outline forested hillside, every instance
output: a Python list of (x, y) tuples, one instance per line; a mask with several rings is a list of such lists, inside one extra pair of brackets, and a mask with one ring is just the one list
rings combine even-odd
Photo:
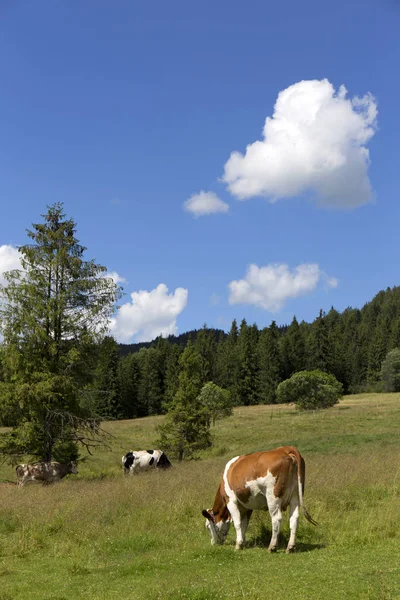
[(129, 418), (164, 413), (177, 390), (180, 355), (187, 343), (192, 343), (201, 357), (204, 382), (211, 381), (231, 391), (235, 405), (274, 404), (277, 385), (295, 372), (306, 369), (318, 369), (332, 373), (343, 384), (345, 393), (374, 389), (379, 381), (381, 364), (388, 351), (400, 346), (400, 286), (380, 292), (360, 310), (349, 308), (340, 313), (333, 308), (326, 314), (321, 312), (313, 323), (298, 322), (295, 316), (288, 327), (278, 327), (273, 321), (268, 328), (260, 329), (243, 321), (239, 324), (234, 321), (228, 334), (224, 335), (222, 331), (206, 328), (167, 339), (159, 338), (146, 347), (131, 346), (132, 352), (126, 355), (129, 346), (118, 346), (112, 339), (105, 340), (101, 349), (94, 384), (97, 395), (96, 401), (102, 413), (118, 418)]
[(192, 345), (201, 358), (203, 383), (211, 381), (231, 392), (234, 404), (239, 405), (269, 404), (276, 402), (276, 386), (295, 372), (307, 369), (319, 369), (333, 374), (343, 385), (345, 393), (376, 389), (379, 382), (381, 363), (389, 351), (400, 346), (400, 286), (380, 292), (361, 309), (349, 308), (340, 313), (333, 308), (326, 314), (321, 311), (312, 323), (298, 322), (295, 316), (287, 327), (278, 327), (274, 321), (266, 328), (260, 330), (256, 325), (234, 321), (228, 333), (205, 327), (200, 330), (165, 339), (159, 338), (148, 344), (119, 345), (111, 338), (105, 338), (98, 351), (97, 365), (91, 385), (87, 388), (86, 401), (103, 417), (124, 419), (165, 413), (177, 390), (180, 357), (187, 343)]

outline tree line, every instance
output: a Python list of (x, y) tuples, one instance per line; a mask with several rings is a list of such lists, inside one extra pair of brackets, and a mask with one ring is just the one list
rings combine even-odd
[(189, 343), (200, 362), (200, 384), (211, 382), (229, 391), (234, 405), (272, 404), (277, 402), (277, 386), (294, 373), (305, 370), (317, 370), (332, 374), (342, 384), (344, 393), (353, 393), (379, 390), (381, 385), (381, 366), (387, 354), (400, 346), (400, 287), (393, 287), (379, 293), (361, 309), (346, 308), (341, 314), (332, 307), (326, 314), (322, 310), (312, 323), (300, 322), (294, 316), (289, 326), (279, 327), (273, 320), (270, 326), (260, 329), (254, 324), (250, 325), (243, 319), (239, 324), (234, 320), (227, 334), (205, 326), (199, 330), (185, 333), (183, 338), (159, 338), (145, 347), (132, 345), (130, 354), (128, 344), (122, 348), (110, 337), (105, 338), (98, 348), (98, 360), (90, 397), (99, 413), (105, 417), (123, 419), (166, 413), (177, 391), (180, 370), (179, 359)]
[[(375, 390), (380, 386), (389, 391), (400, 390), (400, 287), (380, 292), (361, 309), (349, 308), (340, 313), (333, 308), (325, 314), (322, 310), (312, 323), (298, 322), (295, 316), (288, 326), (278, 327), (274, 320), (270, 326), (261, 329), (243, 319), (239, 324), (234, 320), (228, 333), (207, 327), (170, 338), (158, 338), (151, 343), (121, 346), (107, 334), (108, 324), (122, 291), (107, 274), (105, 267), (85, 258), (86, 249), (76, 237), (76, 223), (65, 216), (62, 203), (49, 206), (42, 222), (33, 224), (27, 232), (30, 242), (20, 247), (21, 267), (4, 274), (6, 284), (0, 287), (0, 425), (12, 428), (0, 434), (0, 453), (13, 460), (26, 454), (45, 460), (75, 458), (80, 444), (89, 450), (103, 443), (100, 422), (106, 419), (127, 419), (167, 413), (165, 424), (160, 431), (163, 442), (181, 458), (211, 443), (210, 427), (215, 420), (229, 415), (233, 405), (272, 404), (298, 395), (308, 409), (310, 385), (331, 387), (332, 401), (341, 393)], [(292, 383), (281, 385), (291, 377)]]

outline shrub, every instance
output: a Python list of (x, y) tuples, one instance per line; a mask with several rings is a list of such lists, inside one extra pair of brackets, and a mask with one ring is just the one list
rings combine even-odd
[(312, 371), (303, 371), (296, 373), (286, 380), (280, 383), (277, 389), (277, 398), (279, 403), (295, 403), (298, 408), (302, 410), (312, 410), (331, 407), (337, 403), (343, 392), (342, 384), (332, 375), (318, 370)]
[(232, 402), (230, 392), (220, 387), (212, 382), (205, 383), (198, 397), (198, 401), (208, 414), (208, 425), (214, 425), (217, 420), (233, 415)]
[(382, 387), (382, 391), (387, 392), (400, 392), (400, 348), (395, 348), (388, 353), (382, 363), (381, 369), (380, 376)]

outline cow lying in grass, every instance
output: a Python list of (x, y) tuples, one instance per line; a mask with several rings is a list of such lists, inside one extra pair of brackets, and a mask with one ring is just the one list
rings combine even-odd
[(165, 453), (160, 450), (156, 449), (154, 450), (131, 451), (122, 457), (122, 465), (124, 470), (124, 474), (133, 474), (155, 468), (162, 469), (166, 469), (172, 466)]
[(212, 544), (224, 544), (232, 521), (236, 531), (236, 549), (240, 549), (244, 544), (247, 527), (253, 510), (269, 510), (272, 523), (272, 537), (268, 548), (270, 552), (276, 550), (282, 519), (282, 511), (290, 506), (290, 537), (286, 551), (288, 553), (294, 549), (300, 506), (306, 518), (311, 524), (317, 524), (310, 516), (303, 503), (305, 479), (305, 462), (296, 447), (286, 446), (269, 451), (253, 453), (235, 457), (228, 462), (225, 468), (222, 480), (217, 491), (212, 509), (203, 510), (202, 514), (206, 517), (206, 527), (210, 530)]
[(17, 483), (18, 486), (22, 486), (29, 482), (35, 482), (45, 484), (43, 485), (54, 483), (59, 481), (69, 474), (78, 474), (77, 466), (75, 462), (64, 463), (54, 462), (39, 462), (31, 464), (21, 464), (16, 467)]

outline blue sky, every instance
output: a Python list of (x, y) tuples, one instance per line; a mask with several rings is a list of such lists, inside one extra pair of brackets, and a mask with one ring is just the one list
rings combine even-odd
[[(234, 317), (266, 326), (274, 319), (281, 325), (296, 317), (311, 322), (321, 309), (360, 307), (381, 289), (399, 284), (397, 248), (399, 213), (398, 155), (399, 123), (400, 4), (395, 0), (366, 3), (340, 0), (333, 3), (287, 1), (282, 3), (221, 1), (194, 3), (179, 1), (143, 3), (90, 0), (83, 2), (4, 0), (0, 3), (1, 140), (0, 145), (0, 273), (12, 265), (14, 247), (25, 242), (25, 230), (55, 201), (64, 202), (66, 213), (77, 221), (79, 239), (88, 249), (87, 258), (94, 258), (124, 279), (124, 310), (117, 315), (113, 332), (123, 342), (152, 338), (156, 333), (182, 332), (204, 324), (228, 329)], [(263, 135), (266, 117), (271, 119)]]

